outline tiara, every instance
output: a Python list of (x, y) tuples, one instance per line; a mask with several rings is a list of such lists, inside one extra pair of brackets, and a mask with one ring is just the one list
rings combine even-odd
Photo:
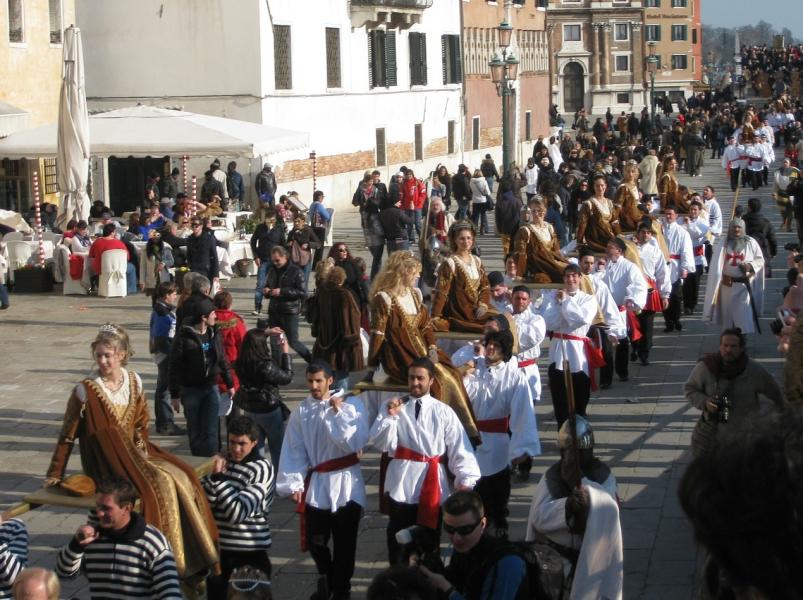
[(108, 333), (115, 334), (119, 333), (117, 328), (114, 324), (108, 323), (103, 325), (99, 328), (99, 332), (102, 333)]

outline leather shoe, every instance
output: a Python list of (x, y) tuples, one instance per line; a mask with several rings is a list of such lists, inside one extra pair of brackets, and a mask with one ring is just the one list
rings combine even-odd
[(631, 352), (630, 357), (630, 361), (632, 362), (636, 362), (637, 360), (637, 356), (636, 352)]
[(159, 435), (174, 436), (179, 436), (187, 434), (186, 429), (184, 429), (174, 424), (165, 428), (160, 428), (156, 430)]
[(667, 324), (664, 330), (664, 333), (669, 333), (674, 331), (674, 324)]
[(640, 364), (643, 366), (647, 366), (650, 364), (648, 358), (646, 357), (642, 357), (640, 360)]
[(678, 331), (682, 331), (683, 327), (681, 322), (680, 321), (676, 321), (674, 325), (676, 330)]

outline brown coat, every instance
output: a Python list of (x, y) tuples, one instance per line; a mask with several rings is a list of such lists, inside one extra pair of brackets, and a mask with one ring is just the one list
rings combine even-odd
[(84, 473), (97, 482), (110, 476), (124, 477), (133, 483), (141, 499), (140, 512), (147, 522), (164, 533), (174, 551), (179, 574), (192, 574), (205, 567), (212, 567), (218, 562), (216, 547), (218, 531), (204, 492), (192, 467), (150, 442), (148, 438), (148, 409), (143, 392), (138, 388), (136, 374), (129, 372), (130, 402), (118, 412), (95, 381), (86, 378), (82, 383), (86, 391), (86, 402), (74, 392), (69, 398), (63, 424), (47, 474), (48, 478), (62, 479), (75, 441), (79, 440), (81, 461)]
[(334, 370), (348, 372), (359, 371), (364, 368), (364, 364), (360, 333), (361, 312), (352, 293), (344, 287), (324, 282), (310, 301), (308, 317), (315, 342), (312, 352), (313, 358), (325, 360)]

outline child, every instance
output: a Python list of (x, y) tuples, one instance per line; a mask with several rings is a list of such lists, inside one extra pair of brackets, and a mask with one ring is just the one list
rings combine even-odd
[(153, 309), (150, 320), (150, 350), (158, 369), (156, 388), (154, 395), (157, 433), (164, 435), (183, 435), (187, 432), (173, 423), (173, 413), (168, 392), (168, 359), (176, 329), (176, 318), (175, 311), (177, 299), (177, 290), (175, 284), (171, 282), (163, 282), (158, 285), (154, 294)]

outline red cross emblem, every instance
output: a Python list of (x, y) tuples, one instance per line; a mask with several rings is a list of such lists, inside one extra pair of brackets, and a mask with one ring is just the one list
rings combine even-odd
[(737, 258), (739, 261), (743, 261), (745, 257), (744, 253), (726, 253), (726, 260), (731, 259), (730, 265), (735, 267), (741, 263), (737, 263)]

